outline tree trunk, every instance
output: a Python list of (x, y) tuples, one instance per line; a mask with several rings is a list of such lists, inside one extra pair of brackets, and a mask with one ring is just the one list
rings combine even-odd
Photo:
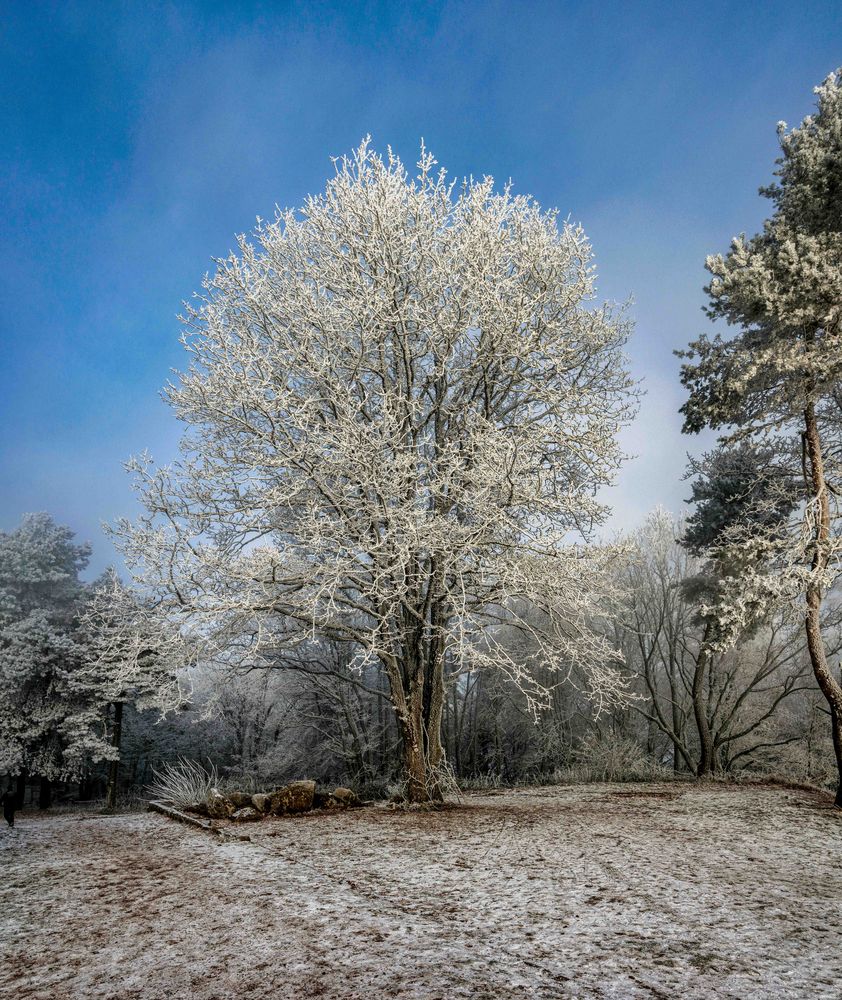
[(682, 756), (678, 737), (680, 736), (682, 740), (686, 740), (686, 736), (682, 733), (683, 723), (680, 708), (680, 702), (681, 698), (678, 689), (676, 657), (672, 648), (674, 643), (670, 642), (670, 653), (668, 661), (667, 672), (669, 683), (672, 720), (672, 731), (675, 735), (673, 742), (673, 770), (675, 774), (682, 770)]
[(443, 801), (442, 770), (445, 759), (445, 752), (442, 740), (442, 727), (445, 698), (444, 679), (444, 651), (441, 642), (437, 640), (431, 644), (430, 657), (425, 685), (426, 691), (424, 718), (424, 739), (426, 763), (428, 774), (428, 794), (432, 800)]
[(403, 707), (396, 706), (402, 741), (403, 762), (406, 784), (406, 798), (409, 803), (421, 803), (429, 801), (428, 772), (425, 751), (424, 717), (425, 671), (423, 661), (418, 654), (406, 672), (409, 679), (408, 690), (401, 692)]
[(27, 787), (28, 773), (24, 770), (17, 775), (16, 782), (16, 791), (15, 806), (17, 810), (23, 809), (25, 804), (26, 792)]
[(462, 773), (461, 760), (461, 739), (462, 725), (460, 720), (459, 707), (459, 688), (458, 680), (453, 683), (453, 725), (454, 735), (453, 748), (454, 758), (453, 758), (456, 774), (461, 777)]
[(698, 777), (704, 777), (713, 773), (714, 767), (714, 755), (713, 742), (707, 717), (707, 711), (704, 694), (707, 668), (709, 660), (709, 654), (708, 643), (710, 626), (706, 625), (700, 644), (694, 672), (692, 688), (692, 696), (694, 716), (698, 733), (700, 748), (700, 754), (696, 772)]
[(106, 810), (114, 811), (116, 807), (119, 772), (119, 754), (121, 742), (122, 728), (123, 702), (114, 702), (114, 711), (111, 744), (117, 751), (118, 757), (110, 762), (106, 804)]
[(407, 800), (413, 804), (443, 800), (443, 791), (440, 778), (444, 755), (441, 734), (444, 698), (443, 667), (443, 652), (437, 649), (432, 650), (431, 662), (426, 662), (423, 649), (418, 649), (404, 673), (408, 678), (408, 691), (402, 681), (404, 674), (396, 663), (389, 671), (392, 701), (394, 705), (402, 740), (403, 767), (407, 786)]
[(50, 808), (52, 801), (52, 782), (48, 779), (41, 776), (39, 784), (39, 794), (38, 805), (39, 809), (44, 810)]
[(422, 802), (427, 800), (426, 768), (424, 763), (422, 726), (423, 712), (423, 680), (419, 683), (417, 664), (411, 669), (394, 657), (389, 657), (385, 662), (386, 672), (389, 680), (390, 698), (394, 710), (401, 742), (401, 752), (404, 778), (406, 783), (406, 797), (409, 802)]
[(830, 512), (821, 445), (814, 404), (811, 400), (805, 410), (805, 443), (810, 466), (810, 480), (808, 484), (817, 505), (814, 535), (815, 546), (811, 563), (812, 574), (806, 589), (806, 603), (805, 624), (810, 661), (818, 684), (829, 705), (831, 715), (833, 740), (838, 772), (836, 805), (842, 808), (842, 687), (830, 671), (822, 637), (820, 617), (822, 604), (821, 574), (827, 566), (830, 529)]
[(418, 725), (412, 725), (408, 727), (403, 727), (403, 752), (407, 789), (406, 797), (409, 803), (423, 803), (429, 801), (428, 776), (423, 753), (423, 736)]
[(842, 713), (833, 708), (831, 710), (833, 742), (839, 778), (837, 784), (837, 789), (835, 799), (835, 805), (842, 809)]

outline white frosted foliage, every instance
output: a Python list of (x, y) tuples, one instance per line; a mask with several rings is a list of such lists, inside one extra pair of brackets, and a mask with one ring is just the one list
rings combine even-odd
[(205, 653), (251, 664), (272, 662), (281, 650), (321, 635), (355, 645), (358, 662), (379, 662), (388, 673), (398, 718), (408, 717), (424, 671), (440, 671), (445, 656), (453, 669), (501, 668), (540, 704), (547, 690), (495, 640), (495, 625), (513, 617), (525, 631), (533, 627), (516, 613), (520, 601), (544, 611), (535, 661), (564, 677), (576, 665), (597, 698), (617, 698), (623, 689), (614, 654), (591, 622), (601, 613), (604, 571), (612, 551), (583, 544), (607, 511), (595, 496), (612, 478), (621, 460), (615, 433), (634, 411), (635, 394), (622, 352), (629, 325), (614, 309), (596, 303), (592, 252), (582, 229), (558, 221), (525, 197), (495, 192), (491, 178), (453, 186), (423, 149), (415, 180), (391, 152), (385, 161), (363, 144), (353, 157), (340, 160), (324, 194), (240, 239), (237, 252), (221, 261), (184, 319), (190, 366), (165, 393), (187, 430), (179, 462), (160, 470), (145, 458), (131, 463), (146, 514), (117, 526), (120, 543), (139, 583), (169, 607), (179, 609)]

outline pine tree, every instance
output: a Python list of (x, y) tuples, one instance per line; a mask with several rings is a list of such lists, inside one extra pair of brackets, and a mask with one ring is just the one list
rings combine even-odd
[(84, 661), (84, 644), (78, 632), (78, 613), (84, 602), (86, 589), (79, 576), (89, 562), (90, 546), (74, 544), (71, 529), (57, 525), (48, 514), (26, 514), (17, 530), (0, 534), (0, 755), (0, 769), (12, 774), (29, 773), (51, 780), (74, 772), (90, 735), (85, 731), (92, 720), (89, 706), (79, 701), (73, 691), (74, 680)]
[(760, 191), (773, 203), (774, 211), (758, 235), (736, 237), (728, 254), (709, 257), (708, 315), (740, 328), (731, 336), (702, 337), (690, 345), (681, 378), (690, 395), (683, 408), (685, 432), (697, 432), (706, 427), (722, 430), (726, 447), (751, 438), (755, 447), (768, 448), (788, 462), (789, 473), (800, 473), (801, 484), (793, 493), (800, 517), (790, 519), (788, 532), (779, 523), (758, 514), (723, 533), (720, 546), (738, 552), (742, 568), (730, 602), (721, 605), (729, 630), (741, 628), (758, 601), (798, 598), (803, 604), (807, 643), (813, 670), (830, 709), (840, 780), (836, 803), (842, 806), (842, 686), (828, 663), (821, 622), (824, 597), (839, 572), (839, 506), (842, 415), (842, 75), (837, 70), (816, 89), (818, 111), (789, 132), (783, 122), (778, 128), (782, 154), (777, 161), (776, 182)]

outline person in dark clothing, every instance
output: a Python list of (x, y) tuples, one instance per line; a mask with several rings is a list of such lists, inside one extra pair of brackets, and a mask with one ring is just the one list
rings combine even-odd
[(0, 798), (0, 803), (3, 809), (3, 815), (9, 826), (14, 828), (14, 815), (16, 807), (16, 793), (11, 789), (7, 789)]

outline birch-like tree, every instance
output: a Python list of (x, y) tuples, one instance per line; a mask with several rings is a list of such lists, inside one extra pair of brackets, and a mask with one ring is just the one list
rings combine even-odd
[[(596, 699), (617, 698), (624, 688), (613, 651), (592, 622), (602, 611), (601, 584), (611, 552), (583, 544), (608, 511), (597, 497), (622, 461), (615, 434), (635, 408), (635, 392), (622, 351), (629, 327), (621, 312), (595, 301), (593, 254), (583, 231), (507, 188), (496, 193), (491, 177), (454, 186), (423, 148), (415, 179), (393, 154), (383, 159), (364, 143), (352, 157), (340, 159), (324, 193), (242, 237), (183, 316), (190, 366), (165, 392), (179, 419), (188, 425), (180, 460), (160, 470), (144, 459), (131, 463), (146, 514), (115, 529), (137, 583), (180, 612), (192, 635), (229, 663), (270, 664), (322, 637), (352, 644), (355, 666), (377, 665), (385, 672), (402, 739), (409, 800), (439, 798), (444, 754), (441, 738), (445, 670), (500, 669), (540, 704), (549, 694), (530, 665), (561, 679), (575, 667)], [(532, 656), (525, 666), (497, 638), (501, 621), (530, 633)]]
[(789, 132), (783, 122), (778, 127), (782, 156), (777, 160), (776, 183), (760, 191), (774, 204), (774, 212), (757, 236), (735, 238), (728, 254), (709, 257), (709, 315), (740, 327), (733, 337), (701, 338), (689, 346), (681, 378), (690, 395), (682, 410), (688, 433), (707, 427), (724, 429), (725, 446), (747, 439), (776, 456), (775, 464), (790, 476), (800, 473), (801, 484), (794, 499), (798, 515), (782, 524), (778, 518), (756, 513), (723, 532), (716, 557), (741, 568), (723, 582), (719, 603), (721, 636), (736, 635), (764, 602), (788, 599), (801, 600), (812, 668), (830, 709), (840, 780), (837, 803), (842, 806), (842, 684), (830, 664), (821, 625), (824, 597), (839, 571), (839, 506), (842, 410), (842, 74), (834, 72), (817, 88), (818, 110)]

